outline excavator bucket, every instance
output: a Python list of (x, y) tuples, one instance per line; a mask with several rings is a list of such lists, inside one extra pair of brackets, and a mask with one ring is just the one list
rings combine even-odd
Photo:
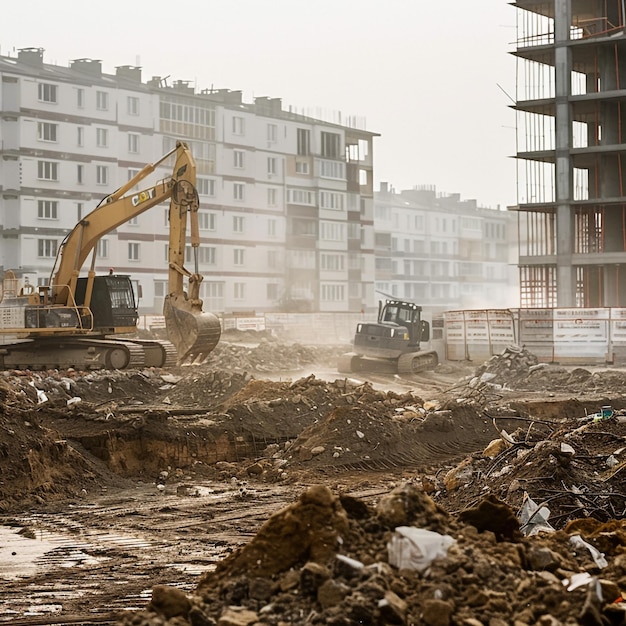
[(202, 313), (201, 304), (195, 304), (181, 297), (170, 294), (165, 298), (164, 313), (166, 327), (168, 338), (174, 345), (178, 354), (178, 363), (200, 361), (204, 361), (218, 343), (221, 333), (221, 326), (218, 317), (211, 313)]

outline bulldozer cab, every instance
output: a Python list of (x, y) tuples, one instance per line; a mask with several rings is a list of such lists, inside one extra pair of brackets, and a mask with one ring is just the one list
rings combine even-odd
[(384, 305), (380, 301), (379, 322), (386, 323), (391, 323), (406, 327), (409, 333), (410, 343), (418, 345), (421, 341), (428, 342), (430, 337), (429, 325), (426, 321), (421, 319), (421, 307), (413, 303), (393, 300), (387, 300)]

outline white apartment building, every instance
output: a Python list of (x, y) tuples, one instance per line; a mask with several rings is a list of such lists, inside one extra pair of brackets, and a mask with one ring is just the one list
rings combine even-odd
[[(197, 164), (200, 215), (199, 270), (205, 278), (201, 286), (206, 309), (218, 313), (280, 311), (361, 311), (374, 305), (373, 140), (376, 134), (283, 111), (280, 98), (256, 98), (254, 104), (243, 103), (240, 91), (206, 90), (198, 92), (181, 80), (170, 85), (157, 76), (143, 84), (140, 67), (118, 66), (115, 75), (104, 74), (99, 60), (77, 59), (67, 68), (44, 63), (42, 48), (21, 49), (16, 57), (0, 57), (0, 273), (10, 268), (33, 284), (48, 284), (59, 247), (67, 233), (106, 196), (126, 182), (145, 165), (156, 161), (180, 139), (188, 141)], [(99, 240), (95, 267), (98, 272), (114, 271), (130, 275), (140, 296), (140, 313), (160, 313), (167, 290), (167, 208), (154, 207)], [(139, 185), (143, 188), (172, 173), (167, 163)], [(186, 262), (194, 270), (191, 249)]]
[(515, 221), (507, 211), (478, 207), (476, 200), (461, 200), (459, 194), (438, 194), (433, 186), (395, 192), (387, 183), (382, 183), (380, 191), (375, 194), (376, 290), (380, 293), (414, 301), (433, 313), (440, 313), (447, 310), (519, 306), (516, 270)]

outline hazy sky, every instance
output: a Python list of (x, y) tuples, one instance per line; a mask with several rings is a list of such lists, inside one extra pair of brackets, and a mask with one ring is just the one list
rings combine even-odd
[(311, 115), (321, 111), (365, 118), (367, 130), (382, 134), (375, 141), (375, 185), (385, 180), (398, 190), (424, 185), (436, 185), (438, 192), (459, 193), (463, 199), (474, 198), (483, 206), (510, 205), (516, 202), (515, 164), (515, 118), (508, 95), (515, 97), (515, 62), (511, 54), (515, 33), (515, 9), (504, 0), (314, 0), (193, 0), (178, 3), (159, 0), (108, 0), (102, 4), (79, 0), (32, 0), (3, 3), (0, 30), (0, 53), (6, 55), (25, 47), (43, 47), (45, 62), (65, 66), (75, 58), (101, 59), (105, 73), (113, 73), (116, 65), (141, 65), (144, 81), (155, 75), (190, 81), (199, 89), (211, 87), (241, 90), (247, 103), (257, 96), (281, 97), (284, 109), (290, 104)]

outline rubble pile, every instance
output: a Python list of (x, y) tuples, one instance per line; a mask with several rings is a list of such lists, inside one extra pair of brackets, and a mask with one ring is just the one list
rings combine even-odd
[(474, 376), (470, 381), (470, 385), (475, 385), (481, 382), (487, 382), (503, 386), (513, 386), (518, 382), (527, 378), (534, 368), (538, 366), (538, 361), (537, 357), (526, 349), (516, 345), (511, 345), (506, 348), (498, 355), (494, 355), (488, 360), (476, 369)]
[(258, 344), (240, 345), (233, 343), (220, 342), (210, 355), (206, 364), (213, 369), (224, 370), (233, 370), (256, 373), (295, 372), (317, 365), (326, 365), (335, 368), (340, 355), (346, 351), (346, 347), (320, 346), (312, 346), (297, 344), (286, 344), (262, 339)]
[(626, 415), (614, 415), (600, 420), (568, 420), (560, 423), (536, 422), (531, 419), (522, 421), (523, 426), (509, 435), (504, 429), (501, 438), (492, 441), (483, 451), (472, 454), (440, 477), (438, 501), (444, 502), (448, 510), (461, 510), (488, 493), (495, 495), (516, 510), (521, 510), (529, 498), (545, 508), (543, 515), (555, 529), (563, 528), (571, 521), (580, 517), (591, 517), (603, 522), (626, 517), (626, 464)]
[(188, 595), (176, 588), (159, 585), (153, 589), (152, 598), (146, 609), (121, 616), (117, 624), (125, 626), (201, 626), (314, 624), (337, 626), (357, 624), (425, 624), (429, 626), (531, 624), (581, 624), (596, 626), (626, 623), (626, 605), (621, 594), (626, 584), (626, 526), (623, 522), (603, 523), (577, 520), (561, 531), (524, 537), (513, 511), (495, 497), (485, 498), (461, 515), (450, 515), (412, 483), (402, 483), (373, 506), (349, 496), (334, 493), (325, 486), (314, 486), (303, 492), (297, 501), (270, 517), (252, 540), (219, 563), (216, 570), (203, 576), (194, 592)]

